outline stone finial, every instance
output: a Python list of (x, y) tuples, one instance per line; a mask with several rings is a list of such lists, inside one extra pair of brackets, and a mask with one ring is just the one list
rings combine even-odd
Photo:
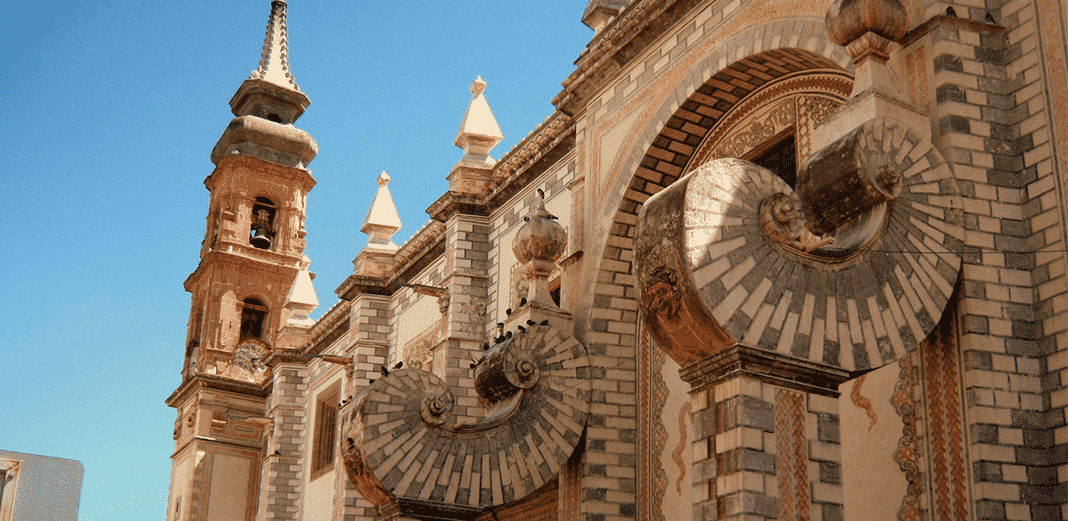
[(361, 227), (361, 231), (369, 236), (368, 248), (384, 250), (395, 250), (399, 247), (392, 242), (391, 238), (402, 226), (401, 222), (387, 185), (391, 178), (384, 170), (375, 181), (379, 187)]
[(512, 245), (512, 249), (518, 261), (524, 264), (523, 269), (525, 275), (531, 283), (532, 294), (528, 300), (555, 307), (548, 290), (548, 280), (556, 266), (556, 262), (567, 247), (567, 235), (563, 227), (556, 221), (556, 217), (547, 211), (544, 204), (544, 192), (538, 188), (538, 207), (530, 216), (523, 218), (526, 222), (517, 232)]
[(484, 91), (487, 84), (479, 75), (473, 82), (469, 89), (473, 96), (478, 96)]
[(825, 20), (828, 33), (833, 40), (840, 45), (846, 46), (862, 37), (866, 33), (871, 32), (894, 42), (905, 35), (908, 27), (906, 10), (900, 0), (836, 0), (829, 8)]
[(474, 81), (470, 87), (472, 97), (453, 144), (465, 150), (462, 162), (473, 162), (491, 165), (496, 162), (488, 156), (489, 151), (502, 140), (503, 136), (483, 93), (486, 85), (485, 81), (478, 77)]
[(829, 36), (837, 43), (844, 46), (856, 65), (855, 83), (851, 98), (855, 98), (865, 91), (877, 91), (894, 98), (899, 98), (898, 88), (886, 65), (891, 43), (903, 37), (908, 30), (907, 13), (900, 0), (835, 0), (827, 11), (825, 22)]
[(274, 0), (271, 5), (271, 11), (268, 22), (260, 61), (257, 68), (251, 72), (250, 79), (259, 79), (297, 90), (300, 90), (291, 73), (288, 61), (288, 38), (286, 22), (286, 11), (287, 3), (283, 0)]

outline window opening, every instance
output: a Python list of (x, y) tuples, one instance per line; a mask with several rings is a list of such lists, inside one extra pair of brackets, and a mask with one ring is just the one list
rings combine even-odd
[(559, 307), (561, 302), (561, 280), (559, 276), (549, 283), (549, 292), (551, 299), (555, 305)]
[(252, 337), (253, 338), (261, 338), (263, 327), (267, 314), (267, 308), (260, 300), (253, 298), (248, 298), (243, 301), (241, 320), (241, 328), (240, 335), (241, 339)]
[(250, 228), (250, 244), (256, 248), (265, 249), (270, 249), (273, 243), (275, 236), (275, 218), (277, 209), (272, 201), (264, 197), (257, 197), (256, 202), (252, 210), (252, 220)]
[(335, 437), (339, 398), (339, 384), (335, 383), (328, 389), (318, 395), (316, 402), (315, 434), (310, 478), (314, 479), (328, 472), (333, 470)]
[(797, 173), (795, 135), (794, 129), (791, 127), (770, 139), (747, 154), (744, 159), (763, 167), (773, 172), (792, 188), (796, 188), (796, 177)]

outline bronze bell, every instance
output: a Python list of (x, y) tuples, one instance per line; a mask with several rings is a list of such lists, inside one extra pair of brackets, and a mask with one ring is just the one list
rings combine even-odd
[(261, 228), (254, 229), (254, 233), (249, 243), (256, 248), (265, 249), (269, 249), (272, 243), (271, 239), (265, 230)]

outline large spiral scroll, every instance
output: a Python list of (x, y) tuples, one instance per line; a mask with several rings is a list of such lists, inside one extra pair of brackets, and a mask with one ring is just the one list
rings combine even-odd
[(412, 368), (395, 371), (375, 382), (355, 400), (342, 428), (343, 459), (350, 479), (367, 499), (378, 505), (395, 498), (479, 509), (520, 500), (553, 478), (572, 454), (581, 437), (589, 410), (592, 390), (590, 362), (584, 346), (574, 338), (550, 326), (540, 324), (489, 349), (476, 371), (475, 380), (479, 394), (492, 404), (490, 415), (478, 422), (457, 425), (454, 395), (436, 375)]
[(958, 188), (948, 165), (931, 143), (908, 131), (905, 125), (890, 119), (873, 119), (810, 159), (799, 173), (799, 195), (769, 170), (732, 158), (708, 162), (646, 202), (639, 217), (635, 255), (643, 315), (663, 349), (683, 366), (737, 343), (851, 371), (878, 367), (899, 358), (925, 338), (937, 324), (953, 291), (961, 265), (958, 253), (963, 245), (963, 216)]

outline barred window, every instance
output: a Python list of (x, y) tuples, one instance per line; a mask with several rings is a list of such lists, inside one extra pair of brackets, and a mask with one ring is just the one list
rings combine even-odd
[(796, 155), (795, 130), (791, 127), (761, 144), (747, 154), (742, 158), (770, 170), (783, 180), (792, 188), (796, 188), (797, 162)]
[(311, 479), (313, 480), (324, 474), (333, 470), (334, 459), (339, 398), (339, 382), (337, 382), (319, 394), (316, 400), (314, 442), (312, 454)]

